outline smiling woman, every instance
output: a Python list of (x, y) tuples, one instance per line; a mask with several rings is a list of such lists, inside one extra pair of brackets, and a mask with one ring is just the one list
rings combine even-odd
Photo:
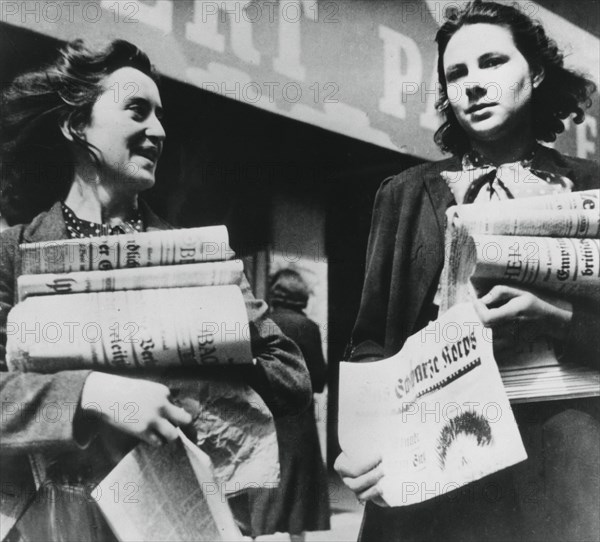
[[(87, 370), (60, 371), (54, 374), (6, 372), (7, 314), (16, 301), (15, 284), (21, 272), (18, 244), (171, 228), (145, 205), (138, 195), (154, 185), (156, 168), (166, 134), (161, 124), (162, 106), (156, 76), (148, 57), (134, 45), (120, 39), (95, 50), (79, 40), (66, 45), (54, 63), (39, 71), (19, 76), (5, 91), (1, 113), (3, 205), (25, 221), (0, 233), (0, 401), (2, 405), (0, 459), (2, 482), (0, 487), (1, 539), (18, 518), (9, 540), (115, 540), (91, 496), (91, 491), (125, 453), (141, 440), (156, 446), (177, 438), (177, 427), (191, 422), (190, 414), (170, 400), (176, 392), (172, 373), (149, 376), (138, 372), (135, 378)], [(307, 407), (311, 397), (309, 376), (298, 348), (266, 316), (266, 304), (254, 299), (246, 280), (241, 285), (248, 313), (252, 353), (256, 363), (235, 372), (195, 372), (185, 375), (192, 383), (233, 378), (255, 388), (275, 416), (295, 414)], [(31, 499), (36, 492), (26, 456), (31, 453), (42, 454), (47, 467), (38, 498)], [(66, 405), (59, 416), (48, 420), (43, 414), (48, 405)], [(10, 415), (4, 417), (4, 404), (14, 406)], [(135, 416), (127, 415), (128, 407), (135, 407)]]
[[(165, 133), (160, 120), (162, 113), (161, 99), (155, 82), (147, 75), (132, 67), (123, 67), (106, 76), (102, 84), (104, 90), (93, 105), (89, 121), (76, 127), (77, 133), (88, 146), (92, 153), (83, 153), (75, 146), (76, 166), (75, 174), (79, 183), (84, 180), (82, 176), (94, 172), (95, 176), (93, 180), (107, 191), (106, 198), (115, 199), (119, 197), (132, 198), (138, 193), (153, 186), (155, 179), (155, 171), (165, 137)], [(61, 128), (67, 140), (74, 141), (70, 127), (66, 121)], [(89, 177), (85, 182), (89, 184)]]
[(113, 222), (124, 222), (137, 213), (137, 194), (153, 185), (155, 167), (166, 135), (158, 118), (162, 112), (156, 74), (147, 56), (133, 45), (118, 39), (99, 51), (90, 49), (79, 39), (63, 48), (57, 62), (38, 72), (27, 73), (17, 78), (5, 92), (3, 105), (1, 147), (4, 167), (2, 198), (3, 210), (20, 221), (28, 221), (58, 200), (85, 208), (76, 216), (101, 223), (105, 214)]

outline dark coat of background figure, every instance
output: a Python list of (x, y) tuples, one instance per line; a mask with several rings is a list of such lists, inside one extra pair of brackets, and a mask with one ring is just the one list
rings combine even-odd
[[(276, 489), (258, 490), (250, 494), (251, 528), (253, 536), (281, 532), (298, 535), (306, 531), (330, 530), (330, 516), (327, 474), (321, 453), (315, 418), (314, 401), (309, 409), (300, 414), (275, 419), (278, 440), (281, 472), (279, 485)], [(313, 392), (319, 393), (323, 391), (327, 378), (327, 371), (322, 349), (321, 336), (318, 325), (307, 317), (302, 310), (306, 305), (308, 297), (298, 303), (285, 293), (274, 298), (272, 288), (270, 302), (272, 306), (270, 317), (284, 333), (300, 347), (310, 374)]]
[[(598, 399), (553, 401), (512, 406), (528, 456), (526, 461), (429, 501), (407, 507), (383, 508), (371, 502), (367, 503), (359, 540), (363, 542), (405, 542), (443, 540), (463, 542), (537, 540), (571, 541), (574, 532), (579, 540), (597, 540), (600, 508), (598, 489), (600, 470), (598, 454), (600, 413)], [(442, 269), (444, 256), (444, 219), (447, 208), (455, 203), (452, 193), (440, 176), (441, 171), (457, 171), (461, 169), (460, 158), (451, 158), (413, 168), (383, 182), (375, 202), (367, 259), (366, 279), (360, 308), (352, 339), (351, 361), (367, 362), (388, 357), (399, 351), (407, 338), (436, 317), (433, 301)], [(600, 316), (596, 307), (583, 301), (575, 303), (569, 338), (562, 344), (563, 361), (587, 362), (598, 367)], [(600, 170), (595, 162), (565, 156), (547, 147), (539, 147), (531, 168), (560, 174), (572, 180), (576, 191), (600, 188)]]

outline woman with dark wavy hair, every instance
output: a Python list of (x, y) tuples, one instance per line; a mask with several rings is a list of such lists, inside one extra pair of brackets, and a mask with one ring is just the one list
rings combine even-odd
[[(103, 93), (108, 92), (105, 98), (115, 102), (127, 96), (134, 97), (139, 87), (135, 79), (125, 81), (122, 89), (116, 80), (108, 90), (103, 85), (103, 80), (110, 74), (125, 67), (135, 69), (156, 84), (158, 77), (148, 57), (134, 45), (123, 40), (115, 40), (101, 50), (93, 50), (87, 47), (82, 40), (76, 40), (62, 49), (56, 62), (42, 70), (26, 73), (16, 78), (3, 94), (3, 110), (0, 119), (0, 148), (2, 152), (2, 209), (13, 223), (28, 221), (60, 199), (65, 198), (72, 186), (75, 165), (74, 152), (80, 160), (78, 175), (87, 182), (92, 180), (101, 161), (100, 151), (79, 130), (90, 118), (95, 103)], [(164, 136), (161, 126), (159, 136), (161, 149)]]
[[(597, 163), (565, 156), (538, 142), (554, 140), (569, 116), (579, 123), (595, 85), (584, 77), (564, 67), (562, 55), (542, 27), (514, 6), (476, 1), (451, 12), (437, 34), (441, 95), (438, 106), (446, 118), (434, 140), (454, 157), (438, 162), (417, 166), (384, 181), (377, 194), (367, 255), (366, 274), (360, 309), (351, 339), (350, 361), (373, 361), (395, 355), (406, 340), (438, 315), (436, 298), (444, 257), (445, 210), (453, 204), (494, 201), (600, 187), (600, 174)], [(598, 398), (512, 406), (529, 457), (526, 461), (446, 494), (433, 486), (418, 489), (438, 497), (413, 506), (386, 508), (377, 484), (382, 475), (380, 456), (361, 464), (342, 453), (336, 463), (336, 469), (366, 507), (360, 539), (364, 542), (531, 540), (589, 540), (600, 536), (598, 443), (600, 438), (600, 418)], [(502, 331), (518, 322), (520, 333), (554, 342), (559, 360), (598, 363), (600, 314), (598, 305), (587, 300), (558, 305), (552, 299), (513, 286), (495, 285), (474, 304), (484, 324), (494, 329), (494, 351), (500, 364), (504, 346), (512, 341)]]
[[(585, 115), (581, 105), (588, 107), (592, 104), (590, 97), (596, 90), (596, 85), (584, 76), (569, 69), (564, 66), (564, 57), (554, 40), (547, 36), (542, 25), (512, 6), (482, 2), (476, 2), (462, 12), (455, 11), (449, 14), (448, 19), (438, 32), (436, 38), (438, 45), (438, 76), (440, 87), (440, 95), (436, 108), (445, 116), (445, 121), (435, 134), (434, 140), (442, 150), (460, 155), (468, 151), (471, 146), (467, 132), (462, 127), (451, 106), (447, 85), (452, 85), (452, 81), (447, 81), (444, 66), (444, 53), (451, 39), (462, 27), (479, 23), (503, 26), (511, 31), (515, 46), (523, 56), (533, 72), (543, 72), (543, 78), (533, 86), (532, 108), (531, 115), (533, 136), (537, 141), (554, 142), (557, 134), (563, 133), (565, 127), (563, 121), (573, 115), (573, 119), (576, 124), (582, 123)], [(518, 91), (517, 87), (509, 89), (512, 95)]]
[[(166, 229), (171, 227), (153, 213), (138, 195), (154, 185), (156, 169), (166, 135), (161, 122), (163, 111), (156, 76), (148, 57), (131, 43), (119, 39), (96, 49), (78, 40), (63, 46), (56, 61), (42, 70), (19, 76), (4, 94), (1, 119), (4, 204), (28, 223), (14, 226), (0, 233), (0, 401), (2, 405), (0, 457), (2, 474), (0, 539), (47, 540), (114, 540), (114, 536), (95, 504), (90, 492), (124, 454), (140, 441), (158, 446), (177, 437), (176, 427), (191, 422), (191, 415), (171, 401), (172, 374), (163, 373), (152, 381), (139, 374), (134, 378), (88, 370), (63, 371), (52, 374), (6, 372), (7, 314), (16, 301), (15, 283), (20, 271), (18, 245), (27, 243)], [(254, 364), (216, 377), (237, 378), (256, 389), (275, 416), (293, 414), (306, 407), (310, 399), (309, 376), (298, 349), (266, 316), (266, 303), (254, 300), (246, 280), (242, 285), (249, 321)], [(37, 482), (40, 489), (37, 496), (27, 457), (30, 453), (43, 454), (47, 468)], [(59, 418), (44, 416), (48, 405), (59, 405)], [(195, 377), (200, 382), (212, 377), (200, 371)], [(134, 415), (127, 415), (127, 405), (136, 407)]]

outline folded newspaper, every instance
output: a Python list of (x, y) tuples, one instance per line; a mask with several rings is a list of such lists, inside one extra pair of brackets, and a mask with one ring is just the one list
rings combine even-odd
[[(471, 301), (496, 284), (509, 284), (544, 296), (558, 306), (569, 307), (570, 302), (579, 301), (597, 309), (600, 296), (600, 189), (555, 195), (507, 200), (499, 202), (453, 206), (447, 212), (445, 263), (440, 282), (439, 304), (441, 313), (456, 304)], [(511, 402), (524, 402), (600, 396), (600, 373), (592, 368), (558, 362), (553, 337), (531, 338), (517, 331), (512, 338), (512, 346), (495, 354)]]
[(408, 339), (400, 352), (392, 357), (373, 363), (340, 363), (339, 439), (342, 450), (350, 457), (362, 462), (374, 459), (374, 453), (381, 454), (384, 476), (378, 483), (384, 499), (389, 506), (403, 506), (418, 503), (454, 490), (468, 483), (524, 460), (527, 456), (494, 359), (491, 338), (480, 322), (471, 304), (461, 304), (454, 307), (424, 329)]
[(90, 368), (101, 370), (120, 370), (157, 369), (176, 366), (190, 368), (223, 364), (251, 363), (250, 333), (246, 308), (240, 288), (234, 285), (70, 294), (57, 301), (56, 296), (31, 296), (15, 306), (8, 315), (7, 330), (7, 362), (11, 370), (51, 373), (60, 370)]
[(241, 260), (222, 261), (181, 265), (161, 266), (61, 273), (35, 274), (20, 275), (17, 280), (18, 300), (22, 301), (28, 297), (40, 295), (65, 295), (63, 294), (170, 288), (241, 284), (243, 277), (243, 264)]
[(598, 273), (600, 269), (600, 240), (589, 238), (565, 238), (488, 235), (474, 235), (466, 236), (459, 256), (457, 269), (448, 301), (450, 305), (468, 298), (469, 280), (483, 285), (491, 283), (510, 283), (527, 288), (543, 290), (557, 295), (600, 300), (600, 291)]
[(31, 274), (64, 273), (86, 271), (188, 264), (232, 259), (234, 254), (229, 245), (228, 232), (226, 226), (211, 226), (205, 227), (176, 229), (142, 232), (134, 232), (117, 235), (70, 239), (23, 244), (19, 246), (21, 258), (21, 271), (23, 275)]
[(147, 444), (141, 444), (128, 454), (94, 490), (92, 494), (118, 539), (124, 542), (153, 541), (211, 542), (243, 540), (220, 486), (214, 476), (210, 459), (179, 431), (179, 439), (155, 449)]

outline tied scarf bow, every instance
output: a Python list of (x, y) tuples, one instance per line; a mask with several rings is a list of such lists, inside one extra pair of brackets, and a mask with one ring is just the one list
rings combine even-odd
[(487, 164), (479, 165), (484, 162), (477, 154), (474, 160), (472, 153), (463, 156), (463, 169), (459, 171), (444, 171), (440, 173), (452, 192), (457, 204), (479, 203), (524, 197), (531, 197), (572, 191), (573, 182), (565, 177), (557, 174), (531, 168), (531, 159), (495, 166)]

